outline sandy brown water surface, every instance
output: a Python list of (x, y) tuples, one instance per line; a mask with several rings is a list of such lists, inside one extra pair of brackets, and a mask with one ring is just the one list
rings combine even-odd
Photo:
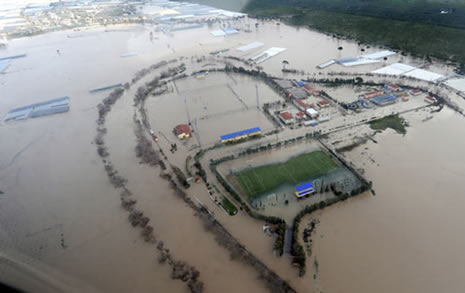
[[(8, 49), (0, 51), (0, 56), (28, 53), (26, 58), (14, 60), (4, 75), (0, 75), (0, 117), (4, 117), (9, 109), (62, 96), (70, 96), (71, 108), (68, 113), (11, 123), (0, 122), (0, 191), (0, 252), (9, 259), (24, 264), (39, 281), (50, 277), (58, 289), (75, 288), (77, 292), (186, 292), (185, 284), (170, 279), (170, 267), (156, 263), (156, 250), (140, 238), (139, 231), (132, 229), (120, 207), (119, 194), (109, 183), (93, 143), (97, 114), (96, 106), (108, 93), (89, 94), (89, 90), (130, 80), (136, 71), (164, 59), (208, 55), (213, 50), (231, 48), (231, 55), (243, 57), (272, 46), (285, 47), (289, 50), (262, 64), (264, 70), (279, 76), (283, 59), (289, 60), (291, 66), (315, 72), (315, 66), (335, 57), (357, 55), (359, 48), (356, 43), (338, 40), (306, 30), (265, 22), (258, 30), (225, 38), (213, 38), (207, 28), (178, 32), (171, 36), (160, 33), (152, 44), (149, 40), (150, 26), (122, 26), (107, 32), (102, 28), (74, 32), (67, 31), (11, 41)], [(370, 151), (379, 164), (367, 168), (367, 175), (375, 182), (376, 198), (362, 197), (323, 211), (314, 249), (320, 264), (319, 285), (326, 292), (394, 292), (436, 292), (443, 288), (450, 292), (460, 292), (465, 261), (460, 250), (465, 241), (460, 228), (463, 221), (460, 183), (463, 176), (463, 137), (454, 135), (461, 132), (463, 120), (444, 110), (432, 121), (411, 126), (406, 137), (386, 133), (379, 137), (379, 144), (369, 144)], [(175, 256), (197, 267), (208, 292), (261, 292), (265, 289), (251, 268), (230, 260), (227, 252), (217, 244), (190, 209), (172, 195), (166, 183), (157, 176), (159, 170), (140, 165), (134, 157), (132, 100), (128, 93), (116, 106), (108, 118), (108, 145), (114, 164), (129, 181), (128, 185), (138, 197), (140, 208), (151, 217), (157, 238), (164, 240)], [(300, 292), (312, 292), (312, 274), (300, 279), (286, 257), (279, 258), (271, 254), (272, 241), (260, 231), (263, 224), (242, 215), (230, 217), (208, 200), (205, 186), (197, 185), (191, 189), (216, 215), (219, 220), (248, 248)], [(233, 100), (225, 104), (211, 102), (215, 97), (201, 88), (196, 92), (180, 89), (192, 97), (193, 116), (199, 118), (199, 128), (205, 130), (205, 143), (212, 143), (224, 131), (216, 118), (202, 119), (206, 105), (221, 113), (222, 107), (240, 110), (241, 104)], [(251, 109), (256, 106), (255, 90), (248, 78), (236, 80), (249, 85), (242, 88), (226, 76), (216, 84), (232, 83)], [(262, 41), (266, 46), (252, 52), (238, 53), (234, 48), (253, 41)], [(269, 122), (256, 111), (243, 114), (263, 127), (269, 127)], [(183, 107), (182, 99), (159, 103), (170, 109)], [(235, 131), (234, 123), (240, 116), (225, 120), (225, 132)], [(263, 88), (263, 101), (274, 100), (273, 93)], [(163, 130), (167, 132), (177, 120), (165, 121)], [(240, 20), (236, 25), (244, 28), (255, 20)], [(1, 273), (13, 281), (15, 275), (5, 269)], [(23, 283), (26, 289), (37, 288), (31, 280)], [(356, 162), (360, 156), (356, 148), (350, 156)], [(120, 58), (126, 52), (138, 52), (137, 56)], [(239, 129), (247, 127), (247, 118), (237, 124)], [(360, 67), (367, 72), (382, 65)], [(450, 72), (450, 67), (438, 66), (442, 73)], [(342, 44), (345, 49), (340, 54), (336, 47)], [(182, 167), (183, 159), (175, 159), (175, 163)], [(148, 106), (157, 107), (156, 102), (149, 100)], [(186, 122), (184, 110), (181, 122)], [(76, 33), (79, 37), (67, 38)]]
[(465, 257), (461, 250), (465, 242), (465, 234), (462, 229), (464, 200), (462, 182), (465, 177), (463, 149), (465, 142), (460, 133), (465, 121), (450, 111), (443, 111), (436, 118), (425, 123), (416, 123), (403, 137), (390, 131), (377, 136), (378, 144), (369, 143), (354, 150), (348, 155), (354, 162), (366, 160), (361, 154), (366, 146), (370, 155), (377, 163), (367, 164), (367, 176), (374, 181), (375, 197), (356, 198), (323, 211), (319, 216), (321, 223), (315, 236), (315, 254), (319, 263), (319, 281), (321, 289), (327, 292), (462, 292), (465, 285), (462, 277), (465, 271)]

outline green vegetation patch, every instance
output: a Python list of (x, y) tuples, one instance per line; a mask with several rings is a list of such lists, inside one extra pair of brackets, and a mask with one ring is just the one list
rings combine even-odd
[(465, 4), (463, 0), (250, 0), (245, 10), (251, 10), (259, 8), (277, 7), (282, 6), (301, 8), (307, 8), (325, 11), (330, 11), (355, 15), (374, 16), (372, 17), (392, 19), (422, 23), (433, 24), (451, 27), (465, 28)]
[(236, 207), (228, 198), (224, 197), (221, 203), (222, 207), (232, 216), (236, 215), (238, 211)]
[(381, 131), (390, 128), (394, 130), (398, 133), (401, 134), (405, 134), (406, 132), (406, 128), (404, 124), (404, 120), (397, 115), (391, 115), (377, 120), (369, 122), (370, 128), (374, 130), (378, 130)]
[(338, 167), (338, 166), (330, 156), (321, 150), (297, 156), (283, 163), (268, 165), (251, 169), (245, 170), (234, 175), (233, 181), (238, 184), (249, 200), (259, 196), (264, 193), (273, 190), (286, 183), (291, 184), (295, 184), (311, 178), (321, 176)]

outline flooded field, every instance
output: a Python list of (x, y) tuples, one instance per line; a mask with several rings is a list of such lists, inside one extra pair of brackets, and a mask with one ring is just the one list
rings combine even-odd
[(465, 285), (462, 276), (465, 271), (465, 261), (461, 248), (465, 242), (465, 235), (460, 227), (463, 220), (462, 207), (464, 203), (461, 182), (465, 176), (463, 169), (463, 149), (465, 142), (462, 136), (456, 135), (465, 124), (464, 119), (446, 109), (428, 122), (415, 121), (416, 114), (407, 115), (407, 119), (414, 121), (405, 138), (389, 130), (377, 136), (378, 144), (370, 142), (355, 149), (346, 155), (355, 162), (365, 163), (366, 175), (375, 182), (376, 197), (353, 198), (348, 202), (342, 203), (318, 213), (321, 222), (314, 237), (314, 253), (319, 263), (319, 282), (321, 289), (326, 292), (435, 292), (440, 291), (461, 292)]
[[(311, 74), (319, 72), (315, 66), (335, 57), (355, 56), (361, 52), (356, 42), (343, 41), (311, 31), (260, 21), (259, 29), (225, 37), (213, 37), (209, 32), (220, 25), (166, 34), (154, 31), (152, 26), (122, 26), (58, 32), (10, 41), (8, 48), (0, 50), (0, 57), (25, 53), (27, 57), (15, 60), (0, 77), (0, 117), (4, 117), (10, 109), (63, 96), (70, 96), (70, 112), (12, 123), (0, 122), (0, 250), (3, 258), (24, 266), (33, 276), (22, 283), (26, 290), (46, 284), (78, 292), (186, 292), (185, 283), (171, 280), (171, 268), (158, 263), (155, 248), (141, 240), (139, 232), (131, 227), (120, 205), (119, 194), (109, 183), (93, 141), (96, 134), (97, 105), (108, 93), (89, 94), (90, 90), (129, 81), (137, 71), (159, 61), (182, 57), (195, 68), (195, 57), (202, 56), (216, 60), (209, 52), (227, 48), (230, 55), (238, 57), (251, 56), (271, 47), (284, 47), (288, 50), (261, 64), (264, 70), (281, 77), (282, 59), (288, 60), (290, 68), (303, 69)], [(378, 137), (379, 144), (369, 143), (346, 154), (354, 162), (366, 162), (366, 175), (375, 182), (376, 197), (361, 197), (322, 211), (315, 244), (320, 270), (317, 280), (325, 292), (383, 291), (414, 292), (461, 291), (465, 260), (460, 250), (465, 241), (459, 225), (463, 220), (460, 181), (464, 177), (461, 151), (465, 143), (459, 134), (463, 125), (463, 118), (455, 116), (451, 111), (442, 111), (436, 118), (424, 123), (413, 123), (405, 137), (387, 132)], [(137, 196), (141, 208), (152, 220), (156, 237), (164, 241), (175, 256), (192, 264), (199, 270), (206, 292), (263, 292), (267, 291), (252, 267), (230, 260), (229, 253), (215, 242), (214, 236), (204, 228), (196, 215), (180, 200), (174, 197), (168, 183), (159, 178), (159, 170), (141, 165), (134, 156), (134, 129), (131, 91), (117, 103), (107, 122), (109, 151), (116, 167), (129, 180), (128, 184)], [(169, 84), (172, 93), (146, 100), (149, 120), (170, 141), (176, 141), (171, 131), (175, 125), (192, 121), (199, 138), (193, 138), (188, 146), (176, 154), (168, 154), (169, 159), (182, 167), (189, 147), (195, 144), (208, 145), (218, 141), (221, 134), (256, 126), (272, 130), (272, 124), (257, 108), (257, 91), (260, 105), (280, 98), (267, 86), (248, 77), (211, 73), (203, 79), (190, 78)], [(243, 211), (231, 218), (209, 200), (206, 188), (199, 184), (190, 189), (246, 247), (299, 292), (312, 292), (315, 287), (310, 273), (300, 279), (286, 257), (272, 256), (272, 239), (262, 233), (262, 222), (248, 218)], [(351, 72), (375, 70), (385, 63), (347, 69), (340, 66), (329, 69)], [(255, 41), (263, 42), (264, 46), (245, 53), (237, 51), (237, 47)], [(1, 269), (0, 274), (8, 280), (15, 280), (15, 266)], [(246, 18), (231, 24), (243, 29), (254, 26), (255, 20)], [(387, 64), (399, 61), (420, 64), (421, 60), (397, 56), (388, 59)], [(361, 150), (366, 147), (378, 164), (369, 164)], [(439, 73), (448, 74), (453, 69), (439, 64), (433, 66)], [(269, 140), (292, 136), (287, 129)], [(279, 160), (281, 155), (270, 155), (262, 160)], [(331, 129), (335, 124), (328, 123), (322, 129)], [(149, 32), (154, 32), (155, 40), (150, 42)], [(129, 51), (137, 54), (123, 58)]]
[(177, 140), (173, 133), (174, 127), (179, 124), (186, 124), (190, 123), (195, 132), (194, 139), (188, 143), (207, 147), (220, 141), (220, 136), (245, 129), (260, 127), (263, 132), (274, 129), (273, 125), (263, 114), (259, 109), (265, 103), (283, 99), (264, 83), (249, 77), (234, 74), (218, 73), (211, 73), (201, 78), (191, 77), (177, 81), (168, 88), (173, 92), (148, 99), (147, 104), (147, 109), (151, 125), (162, 135), (173, 141)]
[[(359, 180), (348, 170), (341, 166), (327, 153), (323, 153), (323, 157), (327, 155), (334, 165), (328, 171), (313, 177), (306, 178), (302, 181), (296, 182), (286, 182), (270, 190), (266, 190), (258, 194), (249, 195), (250, 189), (264, 187), (263, 177), (256, 177), (256, 180), (261, 183), (256, 186), (252, 185), (250, 181), (243, 182), (244, 178), (237, 178), (244, 172), (262, 167), (279, 164), (283, 164), (294, 158), (314, 152), (322, 152), (323, 147), (316, 141), (312, 140), (308, 140), (287, 146), (283, 146), (279, 148), (245, 156), (240, 158), (222, 163), (217, 168), (221, 175), (225, 178), (242, 194), (243, 198), (247, 200), (253, 208), (266, 215), (270, 215), (277, 216), (286, 220), (288, 224), (292, 223), (293, 218), (303, 207), (334, 197), (333, 192), (325, 192), (322, 186), (334, 183), (340, 184), (347, 183), (346, 187), (350, 192), (352, 188), (360, 186)], [(296, 186), (311, 181), (317, 194), (299, 199), (295, 196)], [(320, 168), (324, 169), (327, 166), (321, 165), (321, 157), (313, 158), (314, 161), (306, 161), (312, 168), (316, 167), (315, 172)], [(282, 176), (290, 176), (288, 180), (295, 180), (290, 173), (296, 172), (283, 166), (277, 169), (278, 174), (280, 169), (286, 174)]]

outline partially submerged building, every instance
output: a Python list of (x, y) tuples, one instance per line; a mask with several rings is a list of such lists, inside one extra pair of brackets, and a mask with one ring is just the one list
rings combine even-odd
[(309, 95), (313, 95), (314, 90), (312, 86), (309, 84), (307, 84), (302, 87)]
[(293, 87), (293, 85), (291, 81), (290, 80), (274, 79), (274, 80), (277, 84), (277, 85), (283, 89), (288, 89)]
[(286, 125), (294, 124), (295, 122), (294, 118), (292, 114), (288, 112), (281, 112), (279, 115), (280, 120)]
[(299, 112), (295, 114), (296, 120), (296, 121), (300, 121), (305, 120), (306, 117), (305, 112)]
[(39, 103), (21, 107), (10, 110), (5, 118), (5, 121), (21, 120), (49, 115), (66, 112), (70, 110), (69, 103), (69, 97), (63, 97)]
[(330, 102), (325, 100), (321, 100), (323, 101), (320, 101), (317, 103), (320, 108), (325, 108), (330, 106)]
[(397, 97), (393, 95), (382, 95), (384, 96), (380, 96), (370, 99), (371, 102), (379, 106), (384, 106), (395, 103), (397, 99)]
[(402, 91), (402, 89), (399, 85), (393, 84), (389, 84), (388, 86), (387, 84), (387, 89), (388, 89), (395, 92), (400, 91)]
[(293, 102), (296, 107), (301, 111), (305, 111), (307, 109), (312, 107), (312, 104), (308, 104), (301, 100), (295, 99)]
[(296, 190), (295, 194), (297, 198), (302, 198), (308, 195), (310, 195), (314, 193), (313, 185), (312, 182), (309, 182), (298, 186), (296, 186)]
[(430, 104), (436, 103), (437, 101), (437, 99), (433, 97), (429, 96), (428, 96), (424, 99), (425, 101), (426, 102)]
[(258, 127), (254, 127), (256, 128), (252, 128), (236, 132), (235, 132), (221, 136), (221, 142), (224, 143), (235, 142), (248, 138), (248, 137), (257, 136), (261, 134), (261, 129)]
[(380, 96), (384, 94), (384, 90), (380, 90), (376, 91), (363, 94), (362, 97), (365, 99), (370, 99), (375, 97)]
[(287, 89), (285, 92), (288, 97), (292, 97), (296, 99), (303, 99), (307, 97), (308, 96), (306, 91), (301, 88), (292, 87), (292, 88)]
[(319, 123), (318, 121), (314, 120), (308, 120), (304, 122), (304, 126), (313, 126), (313, 127), (318, 125)]
[(306, 111), (307, 115), (311, 118), (313, 119), (317, 118), (319, 114), (317, 110), (316, 112), (316, 110), (312, 108), (308, 108)]
[(192, 137), (192, 132), (190, 128), (187, 124), (179, 124), (181, 125), (177, 125), (174, 129), (175, 135), (181, 140), (187, 139), (191, 137)]

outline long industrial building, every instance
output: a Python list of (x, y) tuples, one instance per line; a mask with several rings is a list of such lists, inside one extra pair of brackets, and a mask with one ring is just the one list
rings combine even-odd
[(222, 143), (235, 142), (249, 137), (256, 136), (261, 134), (261, 129), (258, 127), (254, 127), (256, 128), (252, 128), (232, 133), (221, 136), (221, 141)]
[(13, 109), (9, 111), (4, 121), (17, 120), (23, 120), (28, 118), (32, 118), (54, 114), (61, 113), (69, 111), (69, 97), (63, 97), (44, 102), (30, 105)]
[(393, 95), (384, 95), (382, 96), (375, 97), (369, 100), (371, 101), (371, 102), (379, 106), (383, 106), (395, 103), (397, 99), (397, 97)]

